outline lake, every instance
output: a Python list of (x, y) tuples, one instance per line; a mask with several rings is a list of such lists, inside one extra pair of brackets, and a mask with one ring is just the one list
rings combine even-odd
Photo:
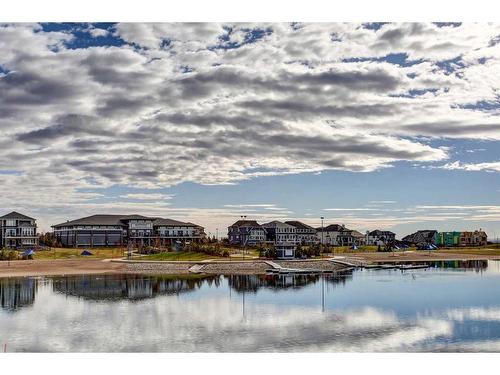
[(500, 351), (500, 263), (496, 261), (476, 261), (472, 262), (435, 262), (430, 269), (406, 270), (355, 270), (333, 275), (268, 276), (264, 275), (222, 276), (193, 275), (188, 277), (137, 275), (87, 275), (62, 277), (0, 278), (0, 346), (8, 352), (297, 352), (370, 352), (469, 351), (473, 352)]

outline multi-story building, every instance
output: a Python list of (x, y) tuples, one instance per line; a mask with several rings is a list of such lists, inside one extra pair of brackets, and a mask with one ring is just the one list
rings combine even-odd
[(473, 231), (465, 231), (461, 232), (459, 241), (459, 245), (462, 246), (485, 246), (487, 243), (487, 234), (483, 231), (480, 228), (479, 232), (478, 230)]
[(455, 231), (450, 231), (446, 232), (439, 232), (438, 234), (437, 241), (436, 245), (441, 246), (445, 246), (450, 247), (459, 245), (460, 241), (461, 232)]
[(34, 246), (38, 244), (36, 219), (27, 216), (16, 212), (12, 212), (0, 217), (0, 248), (16, 248)]
[(141, 245), (170, 244), (175, 242), (200, 241), (205, 235), (203, 227), (192, 223), (187, 223), (174, 220), (138, 215), (93, 215), (88, 217), (70, 221), (52, 226), (55, 237), (60, 241), (63, 246), (77, 247), (82, 246), (88, 247), (97, 246), (119, 246), (129, 244)]
[(296, 228), (297, 244), (304, 245), (310, 245), (318, 243), (318, 239), (316, 235), (316, 229), (310, 226), (299, 221), (285, 221), (285, 223), (293, 226)]
[(278, 258), (294, 258), (297, 244), (297, 239), (296, 228), (295, 226), (277, 221), (273, 221), (268, 223), (262, 224), (262, 226), (266, 232), (266, 242), (271, 243), (275, 246), (276, 252)]
[(322, 228), (316, 228), (317, 233), (316, 234), (319, 242), (326, 245), (337, 246), (351, 246), (355, 244), (360, 244), (356, 242), (356, 238), (353, 234), (354, 231), (345, 227), (345, 225), (336, 224), (332, 224)]
[(233, 245), (248, 246), (253, 246), (264, 243), (266, 240), (266, 232), (264, 228), (254, 220), (239, 220), (228, 227), (228, 239), (229, 243)]
[(358, 231), (356, 230), (352, 230), (351, 233), (352, 239), (353, 237), (354, 244), (358, 246), (362, 246), (366, 244), (366, 236)]
[(390, 231), (389, 231), (373, 230), (375, 231), (367, 232), (366, 237), (366, 244), (368, 245), (385, 246), (383, 245), (394, 243), (396, 234)]

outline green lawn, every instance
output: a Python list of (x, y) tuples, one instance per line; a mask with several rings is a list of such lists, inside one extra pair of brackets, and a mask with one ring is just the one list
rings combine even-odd
[(138, 257), (134, 257), (134, 259), (141, 260), (171, 261), (199, 261), (209, 259), (228, 259), (225, 258), (207, 255), (208, 254), (197, 252), (185, 252), (182, 251), (178, 252), (165, 252), (154, 254)]
[(34, 259), (38, 260), (43, 259), (72, 259), (76, 258), (87, 259), (94, 259), (117, 258), (121, 257), (126, 256), (126, 251), (122, 248), (86, 248), (94, 255), (88, 256), (84, 256), (80, 255), (84, 250), (84, 248), (53, 248), (50, 250), (40, 250), (35, 252)]

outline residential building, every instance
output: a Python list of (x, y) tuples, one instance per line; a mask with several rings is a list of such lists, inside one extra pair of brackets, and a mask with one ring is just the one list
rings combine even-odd
[(254, 220), (239, 220), (228, 227), (228, 237), (229, 243), (233, 245), (248, 246), (253, 246), (264, 243), (266, 240), (266, 232), (264, 228)]
[(170, 244), (175, 241), (192, 240), (198, 240), (205, 237), (204, 227), (188, 222), (183, 222), (171, 219), (158, 218), (152, 223), (155, 231), (155, 235), (160, 241), (162, 245)]
[(55, 237), (60, 241), (63, 246), (75, 247), (112, 246), (120, 246), (129, 244), (142, 245), (171, 244), (178, 241), (184, 242), (201, 240), (205, 235), (202, 227), (192, 223), (186, 223), (174, 220), (138, 215), (102, 215), (98, 214), (70, 221), (52, 226)]
[(438, 239), (436, 245), (441, 246), (451, 247), (459, 245), (460, 241), (461, 232), (455, 231), (449, 231), (447, 232), (440, 232), (438, 235)]
[(366, 236), (358, 231), (356, 230), (352, 230), (351, 233), (351, 235), (353, 239), (353, 243), (357, 246), (362, 246), (366, 245)]
[(325, 245), (338, 246), (351, 246), (355, 243), (356, 239), (353, 235), (353, 230), (346, 228), (345, 225), (336, 224), (332, 224), (322, 228), (316, 228), (317, 233), (316, 234), (319, 242)]
[(368, 231), (366, 235), (366, 244), (368, 245), (383, 246), (387, 244), (393, 243), (395, 240), (395, 233), (388, 231), (375, 230), (373, 231)]
[(459, 242), (459, 246), (485, 246), (487, 243), (487, 236), (485, 232), (480, 229), (479, 231), (475, 230), (474, 232), (470, 231), (465, 231), (461, 232)]
[(436, 245), (438, 241), (438, 230), (418, 230), (417, 232), (413, 233), (402, 238), (403, 242), (409, 245), (421, 246), (430, 245)]
[(316, 229), (310, 226), (299, 221), (285, 221), (285, 223), (294, 226), (296, 229), (297, 244), (304, 245), (310, 245), (318, 243), (319, 241), (316, 235)]
[(17, 248), (34, 246), (38, 244), (36, 219), (27, 216), (14, 211), (12, 212), (0, 217), (0, 248)]
[(295, 226), (277, 221), (273, 221), (268, 223), (262, 224), (262, 226), (266, 232), (266, 242), (271, 243), (275, 246), (276, 252), (278, 258), (295, 258), (295, 254), (297, 243), (297, 239), (296, 228)]

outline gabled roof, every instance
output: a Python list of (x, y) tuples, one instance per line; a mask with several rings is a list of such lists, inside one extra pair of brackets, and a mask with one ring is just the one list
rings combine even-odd
[(345, 228), (345, 226), (338, 224), (331, 224), (327, 226), (322, 228), (320, 227), (315, 229), (318, 231), (321, 232), (323, 231), (326, 232), (333, 232), (350, 231), (349, 229)]
[(153, 220), (157, 219), (153, 217), (148, 217), (140, 215), (134, 214), (130, 215), (121, 216), (121, 220), (125, 220), (123, 221), (130, 220)]
[(306, 224), (299, 221), (285, 221), (285, 223), (293, 226), (299, 229), (315, 230), (314, 228)]
[(55, 225), (51, 226), (55, 228), (63, 226), (86, 225), (123, 225), (123, 222), (121, 222), (121, 219), (127, 216), (122, 215), (115, 215), (99, 214), (94, 215), (78, 219)]
[(289, 224), (285, 223), (276, 220), (268, 223), (262, 224), (262, 227), (267, 228), (281, 228), (286, 227), (295, 228), (294, 226)]
[(192, 223), (179, 221), (171, 219), (167, 219), (155, 217), (149, 217), (135, 214), (129, 215), (119, 215), (98, 214), (94, 215), (51, 226), (55, 228), (59, 227), (79, 225), (107, 225), (122, 226), (126, 225), (126, 221), (133, 220), (152, 220), (154, 226), (160, 225), (179, 226), (200, 227), (200, 226)]
[(231, 225), (230, 227), (261, 227), (261, 225), (256, 222), (258, 221), (252, 220), (238, 220), (238, 221)]
[(395, 233), (390, 231), (387, 231), (376, 230), (369, 232), (369, 235), (372, 236), (379, 236), (386, 235), (384, 236), (391, 235), (395, 235)]
[(356, 230), (352, 230), (351, 233), (352, 236), (357, 237), (365, 237), (365, 235)]
[(156, 219), (153, 223), (154, 226), (176, 226), (193, 227), (197, 227), (198, 225), (188, 222), (183, 222), (171, 219), (157, 218)]
[(35, 219), (19, 213), (15, 211), (13, 211), (1, 217), (0, 218), (1, 219), (13, 219), (30, 220), (37, 220)]

